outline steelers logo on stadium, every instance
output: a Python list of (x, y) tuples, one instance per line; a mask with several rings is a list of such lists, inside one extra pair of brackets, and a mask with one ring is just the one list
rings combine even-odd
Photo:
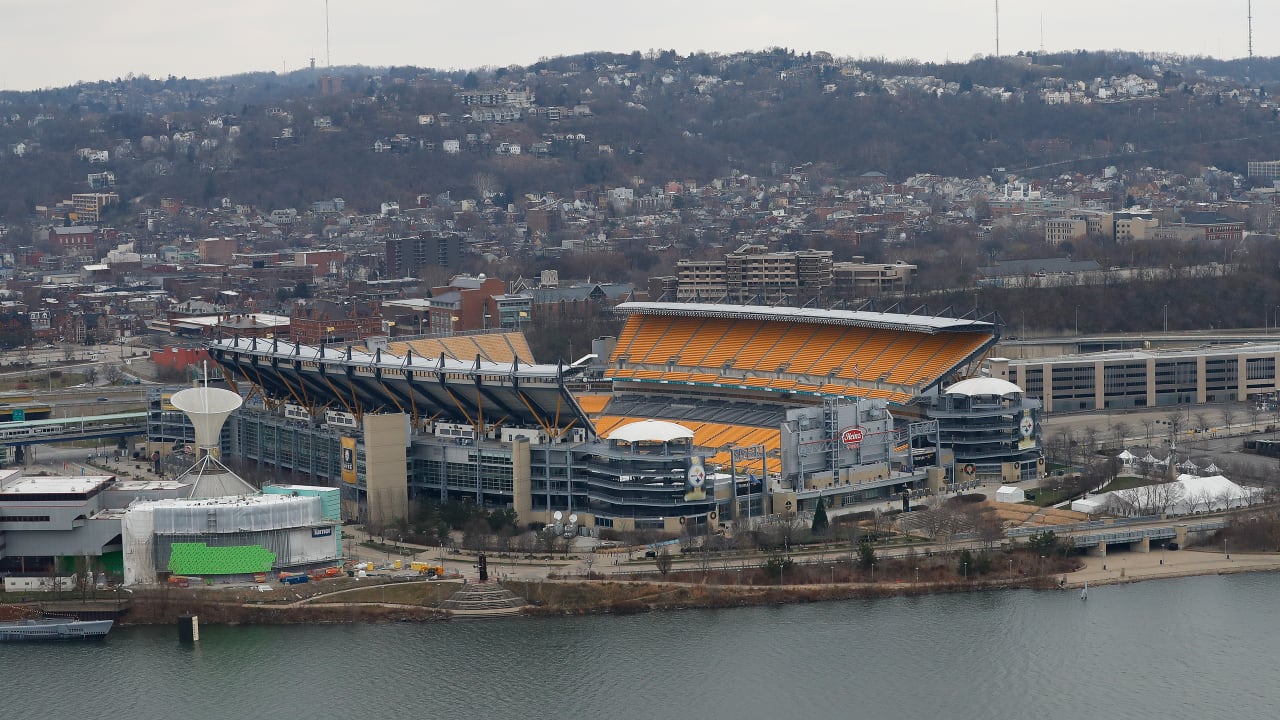
[(1024, 416), (1021, 421), (1019, 427), (1020, 434), (1024, 438), (1030, 438), (1034, 431), (1034, 422), (1030, 416)]

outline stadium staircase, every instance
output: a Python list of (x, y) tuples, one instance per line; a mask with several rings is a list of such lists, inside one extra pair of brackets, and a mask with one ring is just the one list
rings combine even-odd
[(464, 585), (447, 600), (441, 603), (440, 607), (451, 612), (455, 616), (481, 618), (519, 614), (527, 603), (525, 599), (520, 597), (498, 584), (491, 582)]

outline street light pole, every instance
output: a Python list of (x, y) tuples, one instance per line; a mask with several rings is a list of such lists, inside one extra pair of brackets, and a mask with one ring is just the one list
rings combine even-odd
[(1075, 326), (1074, 334), (1078, 336), (1079, 332), (1078, 327), (1078, 313), (1079, 305), (1074, 305), (1074, 328)]
[(1163, 331), (1167, 333), (1168, 329), (1168, 303), (1163, 306), (1164, 321), (1163, 322)]

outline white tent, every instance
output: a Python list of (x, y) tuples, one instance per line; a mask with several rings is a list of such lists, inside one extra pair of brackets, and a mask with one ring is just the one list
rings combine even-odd
[(1105, 496), (1093, 496), (1074, 500), (1071, 504), (1071, 510), (1089, 515), (1094, 515), (1105, 511)]
[(1146, 456), (1142, 458), (1142, 462), (1153, 465), (1159, 462), (1149, 451)]
[(1178, 468), (1188, 473), (1194, 473), (1200, 469), (1192, 460), (1188, 459), (1179, 465)]
[(1210, 475), (1217, 475), (1222, 473), (1222, 469), (1217, 466), (1216, 463), (1211, 462), (1209, 466), (1205, 468), (1205, 472)]
[(1025, 492), (1020, 488), (1009, 486), (1001, 486), (996, 493), (995, 501), (1006, 503), (1020, 503), (1025, 501)]
[(1199, 477), (1182, 473), (1175, 482), (1155, 484), (1104, 493), (1072, 502), (1072, 510), (1092, 514), (1107, 513), (1119, 515), (1149, 515), (1153, 514), (1184, 515), (1225, 510), (1247, 506), (1258, 499), (1264, 491), (1260, 488), (1240, 486), (1221, 475)]
[(1131, 467), (1136, 459), (1136, 456), (1134, 455), (1126, 449), (1117, 456), (1117, 457), (1125, 467)]

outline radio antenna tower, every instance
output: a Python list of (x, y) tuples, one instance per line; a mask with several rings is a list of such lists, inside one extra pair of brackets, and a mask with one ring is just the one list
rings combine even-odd
[(331, 69), (332, 66), (330, 52), (330, 26), (329, 21), (330, 17), (329, 10), (329, 1), (325, 0), (325, 17), (326, 51), (326, 66)]
[(1248, 62), (1246, 68), (1246, 84), (1251, 80), (1251, 69), (1253, 57), (1252, 12), (1252, 0), (1248, 0), (1247, 5), (1248, 49)]
[(999, 0), (995, 0), (995, 54), (996, 58), (1000, 58), (1000, 34), (999, 11)]

